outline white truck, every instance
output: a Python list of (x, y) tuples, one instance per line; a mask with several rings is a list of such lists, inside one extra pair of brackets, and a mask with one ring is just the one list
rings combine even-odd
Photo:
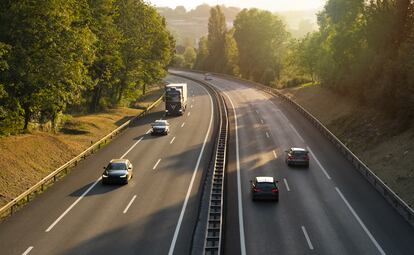
[(166, 115), (183, 115), (185, 110), (186, 110), (187, 104), (187, 84), (185, 83), (173, 83), (175, 84), (170, 84), (166, 85), (165, 90), (165, 109)]

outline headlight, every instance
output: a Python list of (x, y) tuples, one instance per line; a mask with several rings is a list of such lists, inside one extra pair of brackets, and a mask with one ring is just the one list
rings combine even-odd
[(123, 175), (121, 175), (120, 178), (126, 178), (127, 176), (127, 174)]

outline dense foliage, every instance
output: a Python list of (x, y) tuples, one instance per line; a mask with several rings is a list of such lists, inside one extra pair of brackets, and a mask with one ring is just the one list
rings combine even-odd
[(356, 97), (363, 103), (380, 106), (387, 112), (401, 118), (402, 121), (414, 119), (414, 0), (373, 0), (369, 1), (359, 0), (329, 0), (322, 12), (318, 14), (319, 31), (309, 35), (298, 43), (297, 58), (296, 65), (304, 72), (318, 80), (321, 84), (345, 95)]
[(4, 0), (0, 5), (0, 134), (14, 133), (27, 129), (30, 122), (46, 123), (50, 121), (54, 127), (61, 114), (68, 109), (82, 111), (90, 110), (95, 111), (108, 106), (114, 106), (134, 99), (139, 93), (145, 93), (145, 85), (157, 82), (166, 74), (165, 68), (169, 63), (174, 53), (175, 45), (174, 40), (166, 28), (165, 20), (157, 13), (156, 9), (142, 0), (46, 0), (42, 1)]
[(408, 124), (414, 117), (414, 0), (328, 0), (322, 11), (317, 15), (319, 31), (309, 33), (300, 40), (289, 35), (281, 19), (271, 13), (255, 9), (244, 9), (235, 17), (233, 30), (223, 29), (221, 19), (217, 19), (218, 6), (210, 11), (209, 34), (200, 40), (194, 68), (209, 71), (213, 71), (233, 74), (269, 85), (275, 85), (283, 87), (296, 86), (310, 81), (317, 82), (339, 93), (359, 99), (363, 103), (372, 105), (401, 119), (400, 123)]

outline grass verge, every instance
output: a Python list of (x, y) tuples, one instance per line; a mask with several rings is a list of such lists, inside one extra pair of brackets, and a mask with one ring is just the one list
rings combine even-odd
[(136, 103), (135, 108), (120, 107), (99, 113), (75, 116), (66, 122), (61, 131), (55, 134), (37, 131), (31, 133), (0, 138), (0, 207), (4, 205), (35, 184), (54, 170), (82, 152), (91, 145), (134, 116), (138, 115), (148, 106), (158, 99), (163, 93), (163, 89), (157, 89), (150, 92), (144, 96)]
[(374, 108), (365, 106), (350, 98), (341, 96), (318, 85), (313, 85), (307, 84), (304, 86), (282, 90), (280, 91), (302, 106), (317, 118), (343, 142), (405, 201), (413, 208), (414, 203), (414, 127), (402, 127), (398, 121)]

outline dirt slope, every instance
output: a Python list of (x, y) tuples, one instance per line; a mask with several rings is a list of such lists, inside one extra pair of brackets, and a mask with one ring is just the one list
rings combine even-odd
[(109, 133), (130, 118), (137, 115), (146, 107), (152, 103), (161, 96), (162, 92), (160, 89), (149, 93), (136, 104), (137, 109), (129, 108), (123, 108), (111, 109), (104, 113), (76, 116), (68, 121), (59, 133), (55, 134), (44, 132), (33, 132), (30, 134), (25, 134), (0, 138), (0, 207), (46, 176), (51, 172), (72, 158)]
[(307, 85), (281, 91), (290, 97), (309, 111), (323, 123), (337, 136), (385, 182), (410, 205), (414, 207), (414, 127), (403, 129), (397, 120), (383, 114), (375, 109), (364, 106), (349, 98), (342, 97), (318, 85)]

